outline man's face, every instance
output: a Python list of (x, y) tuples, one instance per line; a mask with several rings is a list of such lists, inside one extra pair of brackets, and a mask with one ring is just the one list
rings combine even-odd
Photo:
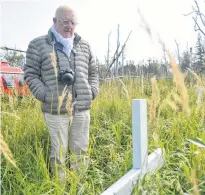
[(76, 21), (76, 20), (72, 11), (70, 10), (63, 10), (58, 16), (57, 18), (53, 18), (53, 21), (55, 25), (56, 31), (60, 34), (65, 38), (69, 38), (73, 37), (75, 31)]

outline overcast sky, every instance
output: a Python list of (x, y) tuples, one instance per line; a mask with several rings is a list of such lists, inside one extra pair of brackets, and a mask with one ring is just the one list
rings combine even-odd
[[(162, 56), (162, 52), (156, 38), (158, 34), (172, 52), (176, 49), (175, 39), (178, 41), (181, 51), (186, 48), (187, 43), (189, 47), (194, 45), (196, 41), (196, 34), (194, 31), (192, 18), (184, 15), (192, 11), (193, 0), (83, 0), (49, 1), (43, 0), (39, 1), (35, 0), (26, 1), (4, 1), (0, 0), (1, 4), (0, 9), (0, 38), (1, 36), (0, 46), (15, 47), (19, 49), (26, 50), (29, 42), (36, 37), (47, 33), (52, 24), (52, 19), (55, 13), (56, 8), (63, 4), (67, 4), (76, 10), (79, 22), (79, 24), (76, 29), (76, 32), (89, 42), (95, 55), (103, 62), (107, 51), (107, 42), (108, 34), (112, 32), (110, 37), (111, 47), (111, 55), (113, 54), (116, 48), (117, 25), (120, 24), (120, 42), (122, 45), (131, 29), (132, 33), (126, 48), (126, 59), (138, 61), (150, 57), (158, 57)], [(152, 41), (144, 30), (140, 27), (141, 23), (140, 17), (137, 11), (138, 7), (150, 26), (154, 36)]]

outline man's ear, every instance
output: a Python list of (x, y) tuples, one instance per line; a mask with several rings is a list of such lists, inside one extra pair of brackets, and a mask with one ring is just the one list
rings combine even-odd
[(56, 24), (57, 20), (56, 18), (53, 18), (53, 23)]

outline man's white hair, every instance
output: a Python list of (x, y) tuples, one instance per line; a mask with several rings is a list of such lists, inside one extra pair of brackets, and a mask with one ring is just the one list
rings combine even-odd
[(75, 23), (77, 23), (77, 19), (76, 12), (70, 7), (66, 5), (63, 5), (59, 6), (56, 10), (55, 14), (55, 18), (59, 18), (59, 16), (60, 16), (62, 12), (66, 10), (67, 11), (71, 11), (73, 13), (73, 17), (75, 21)]

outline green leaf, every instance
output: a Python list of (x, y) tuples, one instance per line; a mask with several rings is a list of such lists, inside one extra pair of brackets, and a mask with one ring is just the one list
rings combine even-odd
[(198, 138), (193, 138), (191, 139), (187, 139), (188, 141), (196, 145), (201, 148), (205, 148), (205, 144), (202, 139)]

